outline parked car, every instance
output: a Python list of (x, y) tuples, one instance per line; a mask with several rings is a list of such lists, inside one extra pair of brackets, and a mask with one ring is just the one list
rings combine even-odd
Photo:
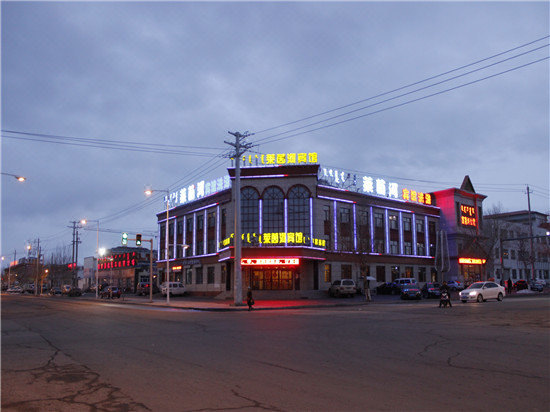
[(70, 288), (72, 289), (68, 292), (68, 296), (72, 297), (81, 296), (82, 294), (82, 290), (80, 288), (76, 287), (74, 288)]
[(415, 284), (405, 284), (401, 286), (401, 291), (400, 295), (401, 299), (415, 299), (420, 300), (421, 298), (421, 292), (420, 288), (417, 284), (413, 283)]
[(411, 284), (416, 284), (416, 279), (414, 278), (397, 278), (392, 282), (399, 286)]
[(34, 294), (35, 292), (35, 285), (33, 284), (25, 284), (23, 288), (23, 292), (21, 293), (25, 293)]
[[(136, 289), (136, 294), (139, 295), (149, 295), (150, 293), (150, 286), (149, 282), (139, 282)], [(156, 284), (153, 283), (153, 294), (158, 293), (159, 289)]]
[(453, 291), (460, 291), (464, 289), (464, 287), (461, 282), (455, 280), (451, 280), (446, 282), (450, 290)]
[(18, 286), (11, 286), (11, 287), (7, 289), (7, 293), (24, 293), (24, 291), (22, 287)]
[(428, 283), (425, 283), (421, 290), (422, 294), (422, 297), (427, 298), (437, 298), (441, 296), (440, 287), (441, 285), (438, 283), (426, 282)]
[(505, 294), (505, 288), (499, 285), (494, 282), (474, 282), (467, 288), (460, 292), (459, 296), (461, 301), (465, 303), (469, 301), (476, 301), (480, 303), (489, 299), (496, 299), (501, 302)]
[(100, 293), (100, 298), (108, 298), (106, 299), (112, 298), (112, 299), (121, 297), (122, 292), (119, 287), (113, 286), (107, 286), (102, 289)]
[(392, 282), (388, 282), (380, 285), (376, 287), (376, 293), (380, 295), (395, 295), (400, 294), (401, 290), (399, 286)]
[(357, 288), (354, 280), (350, 279), (341, 279), (333, 281), (328, 291), (329, 295), (330, 296), (340, 297), (346, 295), (351, 297), (356, 294)]
[(534, 291), (543, 292), (544, 287), (544, 283), (543, 283), (539, 281), (531, 281), (529, 285), (531, 290)]
[(521, 279), (514, 283), (514, 288), (518, 291), (525, 289), (528, 289), (529, 286), (527, 280)]
[(53, 296), (54, 295), (61, 295), (62, 293), (61, 288), (59, 287), (53, 287), (49, 290), (49, 294)]
[[(186, 292), (184, 283), (179, 282), (169, 282), (169, 288), (170, 296), (175, 295), (179, 295), (183, 296)], [(166, 296), (168, 288), (167, 287), (167, 282), (163, 282), (161, 286), (161, 292), (163, 296)]]

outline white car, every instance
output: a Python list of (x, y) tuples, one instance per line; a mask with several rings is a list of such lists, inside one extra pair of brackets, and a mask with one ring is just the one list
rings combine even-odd
[[(177, 295), (184, 295), (186, 290), (185, 291), (185, 286), (183, 283), (179, 282), (169, 282), (169, 288), (170, 296)], [(166, 296), (167, 292), (167, 283), (165, 282), (161, 284), (161, 292), (163, 296)]]
[(352, 298), (356, 293), (357, 289), (354, 280), (348, 279), (341, 279), (333, 281), (328, 291), (329, 296), (342, 297), (340, 296), (346, 295)]
[(465, 303), (469, 301), (476, 301), (480, 303), (489, 299), (496, 299), (501, 302), (505, 294), (505, 288), (499, 285), (494, 282), (487, 281), (485, 282), (476, 282), (472, 284), (467, 288), (460, 292), (459, 296), (461, 301)]

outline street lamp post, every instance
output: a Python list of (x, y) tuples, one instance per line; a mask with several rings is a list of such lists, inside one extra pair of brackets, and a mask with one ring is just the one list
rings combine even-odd
[(171, 303), (170, 302), (170, 280), (169, 275), (170, 271), (169, 256), (169, 195), (170, 193), (168, 189), (162, 190), (148, 188), (144, 191), (146, 196), (151, 196), (155, 192), (161, 192), (166, 193), (166, 214), (165, 237), (165, 247), (166, 269), (166, 284), (167, 300), (167, 304)]
[(9, 173), (1, 172), (0, 173), (3, 175), (9, 176), (13, 177), (20, 182), (23, 182), (27, 180), (26, 177)]
[(90, 220), (84, 219), (80, 222), (84, 225), (88, 223), (86, 222), (96, 222), (97, 226), (96, 229), (96, 258), (97, 260), (94, 266), (95, 276), (95, 285), (96, 299), (98, 299), (98, 274), (99, 252), (99, 220)]

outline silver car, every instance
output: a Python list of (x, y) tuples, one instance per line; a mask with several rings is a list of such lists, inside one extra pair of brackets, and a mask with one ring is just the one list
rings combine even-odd
[(468, 288), (461, 291), (459, 295), (462, 302), (465, 303), (469, 301), (476, 301), (479, 303), (486, 301), (488, 299), (495, 299), (501, 302), (505, 294), (505, 288), (493, 282), (487, 281), (483, 282), (476, 282), (470, 285)]

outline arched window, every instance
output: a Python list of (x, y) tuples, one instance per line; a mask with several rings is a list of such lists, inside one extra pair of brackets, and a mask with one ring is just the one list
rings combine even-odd
[[(254, 233), (259, 238), (259, 194), (253, 187), (246, 187), (241, 190), (241, 233), (244, 234), (244, 242), (245, 244), (249, 242), (256, 244), (257, 240), (253, 236)], [(248, 237), (247, 234), (251, 234)]]
[(305, 236), (310, 236), (310, 208), (309, 204), (310, 192), (306, 187), (299, 185), (291, 188), (288, 193), (288, 229), (289, 233), (296, 232), (301, 232)]
[(263, 233), (279, 233), (284, 232), (284, 195), (281, 189), (273, 186), (268, 188), (263, 192), (262, 203), (263, 201), (262, 210), (263, 219), (262, 230)]

